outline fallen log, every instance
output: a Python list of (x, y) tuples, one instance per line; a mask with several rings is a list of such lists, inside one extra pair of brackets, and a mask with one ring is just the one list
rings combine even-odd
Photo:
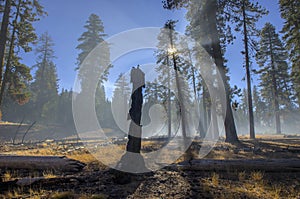
[(197, 160), (185, 161), (178, 164), (174, 164), (166, 167), (177, 168), (183, 170), (207, 171), (225, 171), (223, 172), (230, 171), (254, 171), (277, 172), (300, 172), (300, 159), (252, 159), (230, 160), (220, 160), (204, 159), (200, 159), (202, 160)]
[(3, 182), (0, 181), (0, 194), (10, 190), (13, 190), (17, 188), (26, 187), (30, 188), (35, 187), (47, 187), (59, 184), (74, 182), (84, 182), (84, 179), (83, 179), (79, 177), (70, 176), (66, 176), (60, 177), (62, 176), (59, 176), (51, 178), (41, 177), (32, 177), (34, 178), (28, 177), (22, 178), (9, 181)]
[(42, 171), (51, 170), (70, 173), (78, 172), (82, 170), (85, 166), (85, 164), (76, 160), (71, 159), (67, 158), (64, 156), (18, 156), (4, 155), (0, 155), (0, 169), (20, 169), (29, 170)]

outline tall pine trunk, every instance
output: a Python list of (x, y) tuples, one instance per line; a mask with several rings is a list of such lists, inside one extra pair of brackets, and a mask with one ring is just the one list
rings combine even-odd
[[(9, 22), (9, 18), (11, 7), (11, 0), (6, 0), (5, 7), (2, 20), (0, 36), (0, 85), (1, 87), (4, 83), (3, 76), (2, 77), (4, 66), (4, 59), (6, 43), (8, 38), (7, 39), (7, 34)], [(0, 94), (0, 110), (1, 112), (2, 100), (3, 96), (4, 95)]]
[(244, 37), (245, 53), (246, 69), (247, 87), (248, 105), (249, 121), (250, 139), (255, 139), (254, 119), (253, 110), (252, 94), (251, 79), (249, 54), (248, 39), (247, 25), (246, 16), (245, 0), (243, 0), (243, 4), (242, 8), (243, 12), (243, 21)]
[(270, 53), (271, 60), (272, 74), (272, 88), (274, 97), (273, 101), (274, 105), (275, 116), (276, 134), (281, 134), (281, 123), (280, 116), (279, 103), (278, 99), (279, 99), (278, 95), (278, 91), (276, 77), (275, 72), (276, 72), (274, 56), (273, 51), (273, 45), (271, 39), (271, 33), (269, 28), (269, 35)]
[(14, 53), (14, 45), (15, 37), (17, 29), (16, 24), (17, 24), (17, 20), (20, 14), (20, 9), (22, 1), (20, 0), (17, 6), (17, 8), (15, 18), (13, 23), (14, 25), (11, 36), (9, 50), (6, 66), (0, 91), (0, 106), (2, 105), (3, 99), (5, 95), (5, 90), (8, 82), (9, 74), (11, 67), (11, 60)]
[(234, 119), (233, 114), (231, 107), (231, 103), (229, 87), (230, 87), (228, 82), (227, 81), (224, 63), (223, 56), (220, 39), (218, 32), (217, 23), (217, 0), (206, 0), (207, 5), (208, 3), (206, 12), (208, 15), (207, 17), (209, 21), (208, 21), (210, 28), (212, 43), (212, 54), (211, 54), (214, 59), (216, 63), (216, 65), (221, 75), (223, 83), (224, 83), (226, 95), (226, 106), (227, 107), (223, 107), (223, 111), (226, 108), (225, 123), (224, 121), (226, 138), (225, 142), (234, 143), (240, 142), (238, 138)]
[[(181, 84), (179, 74), (178, 75), (179, 70), (177, 64), (175, 52), (171, 54), (174, 69), (175, 73), (176, 87), (177, 87), (178, 95), (179, 106), (181, 115), (181, 119), (182, 135), (185, 140), (187, 138), (186, 125), (187, 120), (185, 107), (183, 101), (184, 101)], [(169, 31), (170, 45), (173, 50), (175, 48), (173, 34), (172, 35), (173, 28), (171, 24), (168, 24)]]
[[(171, 76), (170, 74), (170, 70), (168, 70), (168, 138), (171, 138), (172, 134), (172, 123), (171, 108), (171, 90), (170, 88), (171, 84), (170, 80)], [(167, 64), (168, 68), (170, 66), (169, 63), (169, 58), (167, 55)]]

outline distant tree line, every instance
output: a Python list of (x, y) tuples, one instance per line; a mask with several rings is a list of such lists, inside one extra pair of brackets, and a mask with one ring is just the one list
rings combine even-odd
[[(0, 83), (1, 87), (0, 100), (0, 115), (3, 120), (16, 122), (31, 123), (36, 122), (37, 124), (58, 125), (62, 127), (74, 128), (74, 124), (72, 112), (72, 97), (73, 91), (62, 88), (59, 92), (57, 70), (55, 60), (54, 44), (51, 37), (47, 32), (38, 37), (32, 24), (47, 14), (44, 10), (43, 6), (36, 0), (29, 1), (17, 0), (0, 1), (0, 15), (2, 18), (1, 28), (0, 47)], [(88, 54), (96, 45), (103, 41), (104, 33), (104, 29), (101, 19), (93, 13), (85, 26), (86, 30), (78, 40), (80, 43), (77, 48), (80, 52), (78, 56), (77, 69)], [(110, 103), (106, 98), (104, 88), (102, 84), (107, 77), (107, 74), (102, 77), (97, 88), (95, 102), (98, 119), (104, 124), (104, 127), (109, 127), (112, 120), (112, 114), (110, 108)], [(34, 50), (36, 57), (36, 64), (30, 67), (22, 62), (22, 58), (18, 55), (30, 52)]]

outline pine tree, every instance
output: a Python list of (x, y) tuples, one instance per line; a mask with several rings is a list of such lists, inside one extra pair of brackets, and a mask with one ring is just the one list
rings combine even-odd
[[(211, 55), (213, 54), (211, 43), (212, 42), (210, 36), (211, 36), (209, 24), (206, 17), (197, 17), (203, 14), (204, 7), (205, 3), (197, 1), (191, 1), (188, 7), (188, 12), (186, 17), (190, 23), (189, 24), (185, 33), (192, 38), (198, 43), (200, 43), (203, 48)], [(200, 119), (199, 125), (200, 137), (204, 137), (207, 130), (211, 122), (211, 114), (212, 100), (209, 93), (208, 84), (212, 85), (212, 82), (205, 82), (202, 78), (206, 76), (213, 77), (214, 75), (214, 69), (207, 67), (201, 67), (203, 64), (203, 52), (202, 48), (199, 48), (195, 45), (193, 50), (195, 55), (196, 60), (196, 64), (200, 66), (200, 70), (196, 76), (198, 80), (197, 89), (198, 91), (202, 91), (202, 97), (197, 97), (202, 99), (202, 104), (203, 110), (202, 116)]]
[[(85, 71), (91, 69), (95, 70), (95, 74), (99, 74), (100, 68), (103, 67), (108, 67), (104, 71), (99, 80), (101, 84), (107, 79), (109, 69), (113, 66), (109, 65), (110, 62), (110, 54), (108, 44), (105, 42), (104, 37), (107, 36), (104, 32), (104, 27), (103, 23), (99, 17), (95, 14), (91, 14), (88, 19), (84, 27), (86, 30), (80, 37), (78, 40), (81, 43), (76, 47), (80, 52), (77, 58), (77, 62), (78, 66), (75, 70), (79, 70), (79, 77), (82, 82), (82, 87), (89, 86), (83, 83), (87, 83), (90, 77), (87, 77), (91, 71)], [(96, 48), (99, 44), (101, 44), (101, 48), (101, 52), (99, 59), (98, 63), (94, 63), (100, 66), (94, 66), (87, 69), (86, 67), (80, 68), (80, 66), (95, 47)]]
[[(105, 92), (103, 86), (104, 81), (106, 81), (109, 73), (109, 69), (113, 66), (110, 65), (110, 52), (108, 43), (103, 39), (106, 35), (104, 32), (104, 27), (103, 23), (99, 17), (95, 14), (91, 14), (88, 19), (84, 27), (86, 31), (82, 33), (82, 34), (78, 40), (81, 43), (76, 47), (80, 52), (77, 57), (77, 61), (78, 67), (75, 69), (78, 70), (78, 78), (80, 81), (80, 89), (81, 91), (77, 99), (78, 100), (83, 102), (81, 103), (89, 113), (95, 110), (91, 107), (85, 102), (94, 100), (96, 104), (95, 104), (97, 113), (96, 114), (102, 125), (109, 125), (110, 121), (108, 120), (113, 120), (111, 111), (110, 110), (110, 104), (105, 98)], [(95, 99), (91, 99), (94, 97), (90, 94), (95, 91)]]
[[(167, 109), (168, 115), (168, 137), (171, 137), (172, 133), (172, 109), (171, 111), (172, 103), (172, 97), (171, 88), (174, 86), (173, 83), (174, 78), (175, 74), (173, 69), (171, 65), (171, 62), (168, 50), (170, 49), (170, 31), (167, 26), (172, 23), (176, 24), (176, 21), (170, 21), (165, 24), (165, 25), (161, 30), (161, 31), (158, 37), (158, 49), (155, 54), (157, 59), (156, 64), (158, 64), (156, 68), (156, 70), (158, 73), (158, 79), (156, 80), (160, 84), (154, 84), (154, 87), (152, 92), (150, 93), (154, 93), (154, 100), (155, 104), (159, 100), (167, 102), (166, 111)], [(177, 40), (177, 33), (173, 30), (172, 29), (171, 33)]]
[(58, 92), (58, 80), (57, 76), (56, 67), (53, 61), (54, 57), (54, 53), (53, 48), (54, 44), (51, 38), (48, 33), (44, 33), (39, 39), (39, 44), (36, 49), (37, 59), (37, 64), (35, 65), (36, 69), (34, 81), (31, 86), (32, 91), (34, 94), (35, 98), (33, 102), (35, 107), (36, 115), (36, 119), (42, 118), (44, 120), (49, 120), (53, 122), (56, 121), (56, 116)]
[(104, 27), (103, 23), (99, 17), (95, 14), (91, 14), (88, 19), (85, 26), (84, 27), (86, 30), (77, 41), (81, 42), (77, 47), (77, 49), (81, 51), (79, 55), (78, 56), (77, 61), (78, 65), (81, 65), (89, 53), (99, 44), (104, 41), (104, 37), (107, 36), (104, 32)]
[(232, 36), (225, 31), (224, 26), (224, 20), (222, 16), (222, 2), (215, 0), (211, 0), (199, 1), (195, 0), (185, 1), (166, 1), (164, 5), (168, 8), (172, 8), (180, 6), (183, 4), (188, 6), (189, 13), (187, 17), (190, 22), (190, 30), (189, 30), (191, 37), (201, 44), (210, 56), (213, 58), (220, 73), (225, 86), (226, 92), (227, 106), (222, 108), (226, 110), (225, 123), (226, 141), (233, 143), (238, 142), (238, 139), (236, 131), (235, 124), (231, 107), (230, 90), (228, 81), (228, 77), (226, 75), (227, 70), (225, 67), (224, 54), (225, 50), (224, 46), (224, 42), (230, 40)]
[[(159, 103), (163, 103), (165, 106), (165, 104), (169, 97), (168, 93), (169, 89), (168, 90), (167, 86), (160, 84), (165, 81), (162, 81), (164, 76), (160, 74), (159, 73), (158, 78), (157, 78), (152, 82), (146, 82), (145, 86), (144, 99), (147, 102), (156, 104)], [(170, 101), (173, 96), (170, 90), (170, 97), (171, 95)], [(157, 80), (160, 79), (160, 81)]]
[[(8, 34), (9, 17), (11, 9), (11, 0), (6, 0), (3, 12), (1, 24), (0, 39), (0, 85), (2, 85), (2, 76), (4, 64), (4, 59), (6, 46)], [(0, 104), (1, 107), (1, 102)], [(1, 101), (1, 98), (0, 100)]]
[(72, 111), (72, 91), (73, 90), (69, 91), (63, 88), (58, 97), (57, 119), (57, 123), (69, 129), (75, 129)]
[(239, 0), (237, 1), (229, 1), (227, 8), (231, 14), (230, 18), (234, 20), (228, 20), (237, 24), (236, 25), (235, 30), (241, 32), (245, 38), (243, 38), (244, 44), (244, 51), (241, 52), (245, 57), (245, 62), (246, 74), (248, 97), (247, 96), (248, 102), (249, 122), (250, 138), (255, 139), (254, 117), (253, 113), (252, 90), (251, 82), (250, 59), (250, 52), (255, 50), (256, 46), (256, 42), (254, 37), (258, 36), (258, 31), (256, 27), (257, 21), (264, 15), (269, 13), (257, 3), (252, 2), (249, 0)]
[[(26, 87), (31, 78), (29, 67), (21, 63), (21, 58), (17, 55), (21, 50), (26, 53), (32, 50), (31, 44), (35, 42), (37, 38), (32, 23), (40, 19), (38, 18), (45, 14), (42, 7), (37, 0), (24, 1), (20, 0), (18, 1), (14, 1), (6, 0), (5, 10), (3, 16), (3, 21), (1, 29), (1, 39), (0, 43), (1, 47), (0, 54), (0, 82), (1, 86), (0, 99), (0, 106), (1, 108), (3, 97), (8, 95), (4, 92), (9, 91), (6, 93), (12, 93), (16, 94), (13, 96), (16, 100), (27, 101), (29, 96), (27, 90), (26, 92)], [(5, 51), (8, 53), (4, 56)], [(12, 31), (8, 31), (9, 28)], [(4, 70), (4, 74), (2, 73)]]
[(284, 37), (283, 38), (286, 42), (286, 46), (289, 51), (290, 60), (292, 61), (292, 70), (293, 86), (296, 92), (296, 96), (298, 99), (298, 103), (300, 106), (300, 30), (299, 32), (300, 26), (300, 4), (299, 0), (281, 0), (279, 1), (280, 5), (281, 15), (282, 17), (285, 21), (282, 31), (284, 33)]
[[(182, 127), (182, 134), (185, 139), (188, 136), (187, 117), (188, 110), (185, 104), (190, 100), (189, 86), (185, 80), (187, 75), (187, 70), (185, 70), (186, 60), (183, 56), (182, 47), (184, 47), (180, 45), (180, 39), (178, 35), (175, 30), (175, 27), (177, 22), (172, 20), (168, 20), (165, 24), (158, 38), (159, 42), (158, 47), (159, 50), (156, 53), (158, 68), (157, 66), (157, 71), (159, 74), (159, 78), (162, 85), (167, 85), (167, 88), (163, 89), (167, 92), (166, 98), (167, 97), (166, 101), (168, 102), (168, 125), (169, 127), (168, 132), (168, 136), (171, 136), (171, 99), (171, 87), (175, 85), (182, 119), (181, 123)], [(174, 84), (173, 80), (174, 78)]]
[(118, 78), (114, 86), (115, 86), (115, 88), (114, 92), (113, 97), (117, 99), (121, 99), (126, 106), (128, 106), (129, 101), (131, 93), (130, 86), (128, 85), (130, 85), (129, 81), (123, 73), (121, 73)]
[(123, 73), (121, 73), (116, 81), (114, 85), (115, 88), (113, 93), (112, 104), (113, 102), (112, 110), (115, 114), (114, 117), (118, 124), (121, 125), (124, 129), (124, 131), (127, 124), (129, 125), (128, 118), (128, 112), (129, 114), (131, 92), (130, 87), (130, 83), (128, 79)]
[(261, 37), (259, 45), (259, 49), (256, 57), (258, 65), (260, 66), (260, 70), (256, 72), (261, 75), (260, 76), (261, 83), (260, 81), (261, 92), (262, 96), (268, 105), (270, 109), (274, 110), (275, 115), (276, 133), (279, 134), (281, 133), (281, 123), (280, 118), (281, 112), (280, 107), (285, 104), (289, 108), (291, 105), (291, 95), (289, 87), (290, 81), (288, 64), (287, 63), (288, 55), (281, 40), (276, 32), (275, 28), (271, 23), (266, 23), (264, 27), (261, 32)]

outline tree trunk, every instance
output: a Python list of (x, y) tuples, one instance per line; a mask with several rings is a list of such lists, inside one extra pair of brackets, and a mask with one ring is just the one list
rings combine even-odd
[(131, 107), (129, 111), (130, 119), (131, 119), (128, 136), (128, 142), (126, 147), (126, 151), (134, 153), (140, 153), (141, 147), (142, 128), (141, 123), (142, 110), (143, 100), (142, 88), (145, 87), (145, 80), (144, 78), (145, 74), (141, 71), (139, 67), (137, 69), (135, 68), (134, 67), (131, 71), (131, 80), (129, 80), (133, 83), (133, 87), (131, 97)]
[[(186, 115), (186, 111), (184, 103), (184, 101), (181, 84), (179, 74), (178, 75), (179, 71), (177, 64), (175, 52), (171, 54), (172, 57), (174, 68), (175, 73), (176, 85), (178, 93), (178, 98), (181, 116), (181, 119), (182, 135), (185, 140), (187, 138), (187, 134), (186, 129), (187, 131), (186, 125), (187, 119)], [(172, 49), (175, 49), (174, 44), (172, 32), (173, 31), (171, 27), (169, 29), (170, 44)]]
[[(296, 159), (269, 159), (271, 160), (263, 159), (256, 159), (234, 160), (213, 160), (203, 159), (201, 160), (191, 160), (190, 162), (186, 161), (186, 162), (179, 163), (179, 167), (184, 170), (209, 171), (222, 171), (226, 172), (231, 171), (254, 171), (277, 172), (300, 172), (300, 160)], [(172, 165), (169, 167), (178, 167), (177, 165)]]
[(209, 97), (209, 93), (206, 86), (205, 82), (203, 82), (203, 87), (202, 85), (203, 89), (203, 132), (201, 133), (201, 137), (204, 138), (206, 136), (209, 123), (208, 118), (209, 118), (208, 109), (209, 101), (208, 103)]
[(281, 127), (280, 114), (278, 98), (278, 94), (277, 83), (275, 73), (276, 72), (275, 63), (273, 55), (273, 47), (272, 42), (270, 37), (271, 35), (270, 31), (269, 29), (269, 34), (270, 52), (271, 59), (272, 75), (272, 86), (274, 98), (273, 100), (274, 100), (275, 117), (276, 133), (277, 134), (281, 134)]
[[(7, 32), (8, 28), (10, 11), (11, 7), (11, 0), (6, 0), (5, 7), (2, 20), (0, 36), (0, 87), (3, 83), (3, 75), (2, 77), (4, 66), (4, 60), (5, 50), (7, 39)], [(0, 96), (0, 109), (2, 105), (2, 96)]]
[(14, 22), (14, 26), (13, 28), (11, 37), (9, 51), (6, 66), (3, 79), (1, 86), (0, 93), (0, 108), (1, 106), (3, 101), (5, 90), (6, 85), (8, 80), (9, 73), (11, 65), (11, 61), (14, 51), (14, 43), (16, 31), (17, 28), (16, 27), (17, 20), (19, 16), (20, 12), (21, 1), (20, 0), (17, 6), (17, 9), (15, 18), (13, 24)]
[(78, 172), (82, 170), (85, 166), (85, 164), (75, 160), (69, 159), (63, 156), (12, 156), (0, 155), (0, 168), (3, 169), (20, 169), (44, 171), (48, 170), (52, 170), (64, 172)]
[[(231, 143), (235, 143), (239, 142), (236, 129), (232, 111), (231, 106), (231, 102), (229, 88), (230, 87), (226, 77), (225, 68), (223, 59), (223, 55), (220, 42), (217, 25), (217, 1), (215, 0), (209, 0), (208, 2), (207, 0), (208, 8), (207, 6), (208, 19), (211, 20), (210, 23), (210, 28), (212, 43), (212, 57), (215, 59), (216, 65), (221, 75), (223, 83), (224, 83), (226, 95), (226, 105), (225, 126), (226, 140), (224, 141)], [(223, 107), (224, 111), (225, 107)]]
[[(170, 75), (170, 70), (168, 70), (168, 138), (171, 138), (172, 134), (172, 123), (171, 108), (171, 90), (170, 85), (171, 87), (170, 80), (171, 76)], [(167, 55), (167, 67), (169, 67), (169, 58)]]

